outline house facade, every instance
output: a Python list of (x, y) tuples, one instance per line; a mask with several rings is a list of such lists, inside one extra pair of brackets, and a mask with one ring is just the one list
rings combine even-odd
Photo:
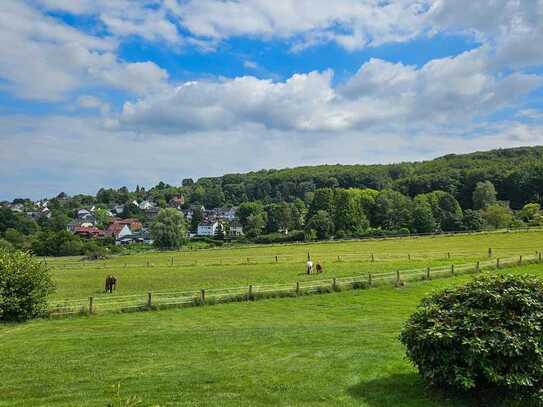
[(211, 220), (213, 221), (204, 221), (199, 224), (198, 223), (197, 234), (199, 236), (215, 236), (218, 226), (219, 228), (219, 224), (217, 221)]
[(228, 233), (229, 237), (240, 237), (244, 235), (242, 225), (237, 221), (232, 221), (229, 226)]

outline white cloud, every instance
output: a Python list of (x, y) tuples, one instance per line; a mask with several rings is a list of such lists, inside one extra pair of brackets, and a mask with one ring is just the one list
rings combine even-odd
[(143, 132), (184, 133), (197, 130), (237, 129), (249, 124), (271, 129), (299, 131), (331, 131), (336, 132), (373, 126), (389, 126), (393, 123), (407, 123), (411, 126), (426, 125), (455, 125), (483, 118), (501, 108), (513, 106), (524, 96), (542, 84), (543, 80), (540, 76), (517, 73), (497, 76), (492, 69), (492, 59), (484, 48), (480, 48), (457, 56), (434, 60), (419, 68), (373, 59), (363, 65), (355, 75), (342, 85), (333, 87), (331, 71), (294, 75), (282, 83), (248, 76), (218, 81), (188, 82), (165, 93), (125, 103), (120, 119), (120, 125)]
[(89, 95), (82, 95), (77, 98), (77, 102), (78, 106), (84, 109), (96, 109), (105, 115), (110, 112), (110, 105), (99, 98), (95, 96)]
[(106, 85), (140, 95), (162, 90), (168, 76), (166, 72), (151, 62), (135, 63), (125, 63), (119, 60), (115, 53), (118, 42), (110, 37), (102, 38), (85, 34), (29, 7), (22, 2), (13, 0), (0, 1), (0, 75), (7, 83), (2, 87), (24, 99), (57, 100), (65, 98), (69, 92), (74, 91), (83, 86), (95, 86)]
[[(104, 24), (111, 34), (120, 37), (134, 35), (153, 41), (164, 41), (171, 44), (189, 44), (209, 49), (215, 47), (218, 41), (238, 36), (246, 36), (264, 39), (281, 39), (292, 41), (292, 50), (298, 50), (328, 42), (333, 42), (350, 51), (392, 42), (404, 42), (421, 35), (443, 32), (456, 32), (474, 35), (481, 41), (495, 46), (503, 62), (518, 65), (541, 64), (543, 57), (543, 52), (538, 45), (543, 39), (543, 0), (520, 1), (516, 0), (365, 0), (276, 0), (272, 2), (264, 0), (142, 0), (137, 2), (126, 0), (35, 0), (45, 9), (60, 10), (74, 14), (94, 15)], [(177, 23), (190, 33), (188, 38), (183, 38)]]
[(95, 193), (98, 188), (106, 186), (119, 187), (125, 185), (134, 188), (136, 184), (153, 185), (161, 181), (179, 185), (181, 178), (217, 175), (237, 171), (327, 163), (373, 163), (428, 159), (447, 153), (463, 153), (481, 149), (502, 148), (543, 143), (543, 124), (526, 125), (515, 122), (466, 128), (464, 135), (441, 129), (423, 130), (389, 129), (365, 129), (342, 132), (331, 138), (328, 132), (314, 132), (309, 138), (306, 132), (273, 130), (247, 126), (243, 129), (192, 133), (180, 138), (157, 134), (153, 138), (141, 137), (130, 131), (108, 129), (99, 119), (74, 117), (54, 117), (0, 116), (0, 137), (4, 145), (0, 152), (0, 199), (11, 199), (17, 196), (29, 196), (35, 198), (55, 195), (62, 191), (69, 193)]
[(243, 66), (248, 69), (257, 69), (259, 67), (257, 63), (251, 60), (244, 60), (243, 62)]
[(352, 0), (337, 0), (333, 2), (325, 0), (280, 0), (272, 2), (265, 0), (236, 1), (230, 0), (223, 1), (209, 0), (185, 1), (167, 0), (166, 5), (180, 20), (183, 26), (196, 36), (218, 40), (234, 36), (253, 36), (263, 38), (287, 38), (300, 35), (305, 38), (296, 46), (300, 48), (307, 44), (312, 44), (333, 41), (348, 49), (354, 50), (367, 46), (373, 46), (392, 41), (404, 41), (419, 33), (427, 1), (398, 0), (389, 2), (373, 0), (363, 2)]
[(163, 1), (155, 0), (140, 0), (136, 1), (126, 0), (36, 0), (46, 10), (58, 10), (77, 15), (87, 15), (94, 16), (105, 25), (109, 33), (118, 37), (139, 36), (150, 41), (165, 41), (171, 44), (179, 44), (183, 41), (175, 24), (167, 17), (167, 9), (162, 6)]

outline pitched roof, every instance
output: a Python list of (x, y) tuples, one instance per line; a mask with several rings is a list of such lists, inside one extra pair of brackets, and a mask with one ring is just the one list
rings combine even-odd
[(122, 231), (125, 226), (129, 228), (132, 233), (132, 230), (129, 224), (122, 222), (117, 222), (117, 221), (110, 224), (107, 229), (106, 232), (109, 236), (113, 236), (118, 237), (119, 233)]
[(83, 226), (78, 226), (74, 228), (74, 234), (81, 234), (95, 236), (105, 236), (105, 232), (102, 230), (98, 228), (93, 226), (89, 227)]

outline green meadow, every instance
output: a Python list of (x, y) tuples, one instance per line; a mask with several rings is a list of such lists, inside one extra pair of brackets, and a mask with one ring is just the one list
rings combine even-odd
[[(160, 311), (36, 321), (22, 324), (0, 326), (0, 346), (2, 378), (0, 382), (0, 406), (107, 406), (111, 386), (120, 384), (122, 396), (138, 396), (145, 406), (352, 406), (384, 407), (393, 406), (434, 407), (486, 405), (475, 396), (455, 397), (425, 387), (408, 361), (397, 338), (403, 323), (424, 296), (433, 291), (467, 282), (473, 275), (462, 275), (450, 278), (409, 284), (401, 288), (389, 286), (327, 294)], [(502, 272), (541, 274), (543, 270), (538, 264), (508, 269)], [(505, 401), (494, 402), (495, 407), (513, 405)]]
[[(393, 239), (302, 244), (254, 246), (197, 250), (186, 249), (175, 252), (159, 252), (113, 257), (107, 260), (93, 261), (83, 261), (79, 258), (50, 258), (46, 260), (51, 267), (57, 288), (51, 299), (81, 299), (102, 294), (105, 278), (110, 273), (118, 278), (118, 289), (114, 295), (145, 294), (149, 291), (197, 290), (201, 288), (225, 288), (247, 286), (251, 284), (293, 284), (297, 281), (305, 282), (318, 279), (361, 275), (440, 266), (468, 264), (488, 260), (488, 248), (492, 248), (492, 257), (510, 258), (522, 255), (527, 256), (543, 250), (543, 232), (529, 231), (447, 236), (397, 238)], [(305, 264), (308, 252), (314, 262), (319, 262), (325, 267), (325, 274), (305, 275)]]
[[(133, 313), (110, 313), (0, 325), (0, 406), (107, 406), (113, 386), (120, 385), (121, 397), (135, 396), (142, 400), (141, 406), (352, 406), (382, 407), (395, 406), (471, 406), (486, 405), (475, 395), (455, 396), (426, 388), (405, 356), (398, 339), (402, 325), (423, 297), (434, 291), (464, 283), (476, 277), (473, 273), (427, 281), (408, 281), (405, 286), (382, 285), (376, 288), (292, 297)], [(534, 255), (543, 245), (543, 232), (505, 233), (272, 246), (156, 253), (116, 257), (103, 261), (88, 262), (75, 258), (48, 259), (58, 289), (53, 298), (79, 298), (101, 292), (104, 276), (113, 273), (120, 281), (117, 295), (158, 290), (237, 286), (251, 283), (275, 283), (322, 279), (324, 275), (308, 276), (303, 272), (307, 254), (325, 266), (325, 278), (451, 264), (469, 264), (488, 259), (488, 247), (492, 248), (492, 259)], [(543, 276), (543, 265), (533, 264), (482, 273), (526, 273)], [(515, 405), (505, 400), (492, 400), (494, 406)]]

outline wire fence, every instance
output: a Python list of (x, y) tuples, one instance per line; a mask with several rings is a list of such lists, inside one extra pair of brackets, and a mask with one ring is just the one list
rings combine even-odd
[(462, 273), (478, 273), (484, 270), (492, 270), (525, 264), (542, 262), (542, 252), (537, 252), (532, 255), (522, 255), (506, 258), (495, 258), (485, 261), (478, 261), (473, 264), (453, 264), (442, 266), (403, 270), (393, 272), (373, 273), (347, 277), (335, 277), (326, 279), (289, 283), (291, 284), (256, 284), (245, 286), (228, 288), (196, 289), (181, 291), (158, 291), (139, 294), (117, 296), (105, 295), (90, 297), (86, 299), (71, 299), (51, 301), (49, 305), (49, 317), (59, 317), (73, 315), (88, 315), (107, 312), (123, 312), (153, 310), (165, 308), (210, 305), (227, 302), (240, 301), (250, 301), (265, 298), (287, 296), (297, 296), (316, 293), (321, 293), (352, 289), (370, 288), (374, 286), (389, 284), (401, 286), (407, 281), (420, 280), (429, 280), (433, 278), (452, 276)]
[(192, 253), (187, 252), (182, 255), (153, 257), (144, 258), (140, 257), (135, 261), (131, 259), (122, 260), (122, 256), (107, 260), (89, 261), (75, 260), (65, 261), (48, 261), (44, 258), (44, 262), (53, 268), (59, 270), (70, 270), (93, 269), (109, 270), (126, 268), (135, 269), (155, 268), (164, 269), (187, 267), (239, 266), (244, 265), (279, 264), (298, 264), (303, 263), (310, 258), (329, 263), (338, 262), (390, 262), (402, 260), (416, 261), (431, 260), (449, 260), (455, 258), (468, 258), (491, 257), (495, 255), (506, 255), (521, 249), (527, 251), (536, 251), (540, 247), (539, 242), (527, 242), (525, 247), (494, 246), (484, 250), (463, 248), (456, 248), (449, 251), (441, 250), (429, 250), (422, 248), (413, 248), (403, 253), (384, 253), (376, 251), (371, 251), (326, 253), (315, 251), (307, 251), (304, 256), (297, 254), (278, 254), (274, 255), (268, 254), (263, 255), (190, 258)]

